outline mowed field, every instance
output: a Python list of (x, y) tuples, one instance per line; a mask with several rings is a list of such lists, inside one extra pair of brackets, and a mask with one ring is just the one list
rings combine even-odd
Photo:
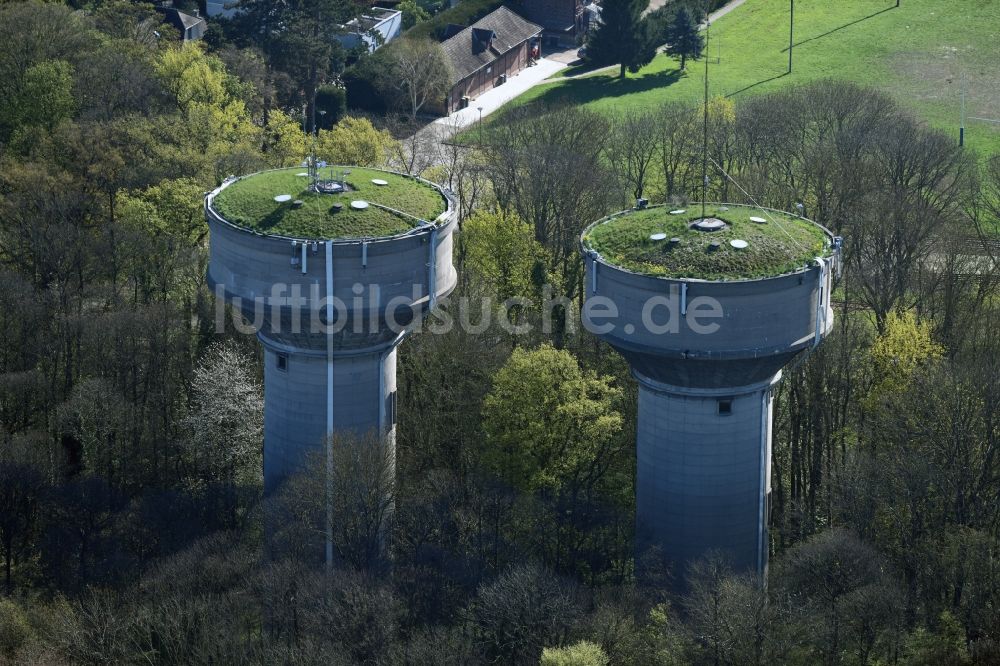
[[(962, 89), (966, 94), (966, 145), (984, 156), (1000, 152), (1000, 0), (901, 0), (897, 9), (895, 0), (795, 0), (794, 72), (788, 75), (789, 0), (749, 0), (711, 26), (709, 47), (710, 95), (738, 98), (822, 78), (839, 78), (874, 86), (892, 95), (919, 117), (958, 138)], [(679, 72), (677, 61), (662, 54), (641, 71), (618, 80), (617, 70), (574, 77), (563, 76), (531, 90), (511, 104), (574, 102), (605, 113), (652, 107), (666, 100), (699, 101), (703, 94), (704, 61), (690, 63), (687, 72)]]

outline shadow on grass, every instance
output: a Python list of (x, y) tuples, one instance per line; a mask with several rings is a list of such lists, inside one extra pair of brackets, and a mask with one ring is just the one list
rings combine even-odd
[[(874, 13), (847, 23), (816, 36), (794, 43), (792, 47), (795, 47), (817, 40), (849, 27), (865, 21), (897, 8), (894, 5)], [(788, 46), (780, 51), (787, 54)]]
[[(259, 220), (255, 227), (262, 231), (268, 231), (272, 229), (283, 221), (286, 215), (295, 209), (292, 201), (287, 201), (279, 204), (275, 209)], [(305, 188), (292, 196), (293, 200), (306, 198), (310, 192), (309, 188)]]
[[(819, 35), (794, 43), (793, 47), (802, 45), (822, 38), (849, 27), (870, 19), (896, 8), (891, 6), (869, 15), (844, 24)], [(730, 98), (766, 83), (780, 79), (788, 75), (787, 71), (780, 74), (756, 82), (733, 92), (725, 94), (727, 98)], [(789, 49), (786, 47), (781, 50), (782, 53), (787, 53)]]
[(763, 84), (780, 79), (790, 74), (786, 71), (778, 75), (770, 77), (771, 78), (761, 80), (747, 86), (731, 93), (727, 93), (724, 97), (730, 98)]
[(550, 105), (569, 102), (584, 104), (598, 100), (624, 96), (669, 86), (679, 81), (684, 72), (677, 70), (667, 70), (660, 72), (622, 80), (618, 77), (600, 76), (570, 79), (571, 83), (564, 85), (555, 85), (538, 96), (530, 103)]
[(554, 81), (558, 80), (578, 77), (603, 68), (603, 66), (599, 66), (585, 61), (580, 61), (579, 64), (572, 64), (549, 79)]
[(288, 211), (291, 210), (291, 203), (286, 203), (280, 205), (274, 210), (259, 221), (255, 226), (262, 231), (267, 231), (273, 228), (281, 222)]

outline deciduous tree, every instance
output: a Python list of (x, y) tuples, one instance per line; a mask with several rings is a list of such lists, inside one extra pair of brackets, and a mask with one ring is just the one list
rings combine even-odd
[(469, 613), (478, 631), (483, 648), (490, 657), (506, 663), (536, 663), (544, 647), (561, 641), (580, 612), (574, 584), (535, 564), (525, 564), (508, 568), (493, 581), (482, 586)]
[(40, 504), (43, 499), (45, 484), (42, 472), (34, 465), (28, 452), (18, 451), (13, 443), (7, 443), (4, 450), (0, 449), (0, 548), (3, 554), (5, 588), (8, 595), (12, 594), (14, 587), (12, 568), (13, 563), (29, 552), (37, 525), (40, 512)]
[(394, 97), (396, 105), (412, 119), (429, 104), (443, 101), (451, 83), (451, 66), (441, 45), (429, 39), (406, 38), (394, 41), (379, 51), (385, 52), (379, 54), (389, 66), (382, 74), (381, 87)]
[(589, 641), (584, 640), (561, 648), (546, 647), (542, 652), (539, 666), (606, 666), (610, 663), (610, 659), (600, 646)]
[(185, 421), (185, 447), (195, 463), (196, 469), (208, 479), (230, 483), (256, 481), (260, 477), (263, 425), (263, 391), (254, 371), (253, 359), (232, 342), (223, 342), (209, 349), (194, 373), (191, 386), (193, 409)]
[(531, 299), (537, 295), (538, 287), (533, 278), (539, 263), (544, 261), (544, 249), (535, 239), (531, 227), (513, 215), (500, 212), (480, 211), (464, 222), (463, 237), (465, 265), (478, 279), (482, 280), (488, 294), (495, 295), (501, 304), (511, 298)]
[(659, 133), (654, 115), (632, 111), (620, 115), (611, 121), (611, 134), (604, 146), (612, 171), (617, 175), (621, 188), (628, 191), (634, 200), (642, 197), (650, 174), (650, 170), (657, 156), (656, 147)]
[(349, 116), (344, 118), (330, 130), (320, 130), (316, 150), (319, 157), (333, 164), (353, 165), (372, 167), (384, 166), (396, 143), (389, 132), (375, 128), (367, 118), (362, 118)]
[(533, 352), (516, 348), (507, 363), (495, 376), (491, 392), (484, 401), (483, 415), (487, 446), (483, 453), (484, 463), (515, 486), (524, 490), (553, 489), (590, 482), (605, 470), (607, 450), (613, 446), (622, 427), (622, 417), (613, 405), (621, 390), (611, 386), (607, 378), (582, 371), (574, 358), (566, 351), (543, 346)]

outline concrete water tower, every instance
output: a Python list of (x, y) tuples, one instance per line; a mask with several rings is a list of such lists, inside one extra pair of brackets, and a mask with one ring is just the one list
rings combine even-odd
[(625, 211), (592, 224), (583, 233), (581, 246), (586, 266), (584, 325), (626, 357), (639, 384), (636, 501), (636, 547), (640, 556), (651, 546), (657, 546), (681, 585), (687, 564), (713, 550), (724, 554), (737, 571), (767, 573), (773, 389), (784, 367), (816, 346), (833, 326), (830, 298), (833, 272), (839, 270), (840, 240), (810, 220), (777, 211), (733, 205), (709, 205), (703, 217), (700, 205), (696, 212), (655, 207)]
[(452, 235), (457, 222), (456, 206), (449, 194), (429, 182), (398, 173), (352, 167), (313, 167), (267, 171), (229, 180), (206, 197), (205, 207), (210, 233), (210, 260), (207, 279), (212, 288), (253, 322), (264, 349), (264, 494), (272, 492), (335, 432), (378, 432), (395, 445), (396, 348), (439, 298), (453, 291), (458, 277), (452, 263)]

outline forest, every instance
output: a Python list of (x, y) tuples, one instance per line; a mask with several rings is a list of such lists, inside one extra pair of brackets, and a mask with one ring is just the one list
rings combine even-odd
[[(147, 4), (96, 1), (0, 3), (0, 444), (0, 664), (203, 663), (661, 665), (686, 664), (997, 664), (1000, 656), (1000, 156), (975, 153), (926, 125), (880, 91), (829, 79), (766, 94), (606, 115), (571, 106), (526, 105), (460, 143), (440, 143), (412, 129), (416, 110), (405, 100), (383, 113), (315, 113), (322, 88), (336, 87), (354, 55), (334, 45), (322, 28), (358, 10), (344, 1), (247, 2), (259, 29), (234, 26), (198, 44), (181, 44)], [(585, 226), (642, 198), (683, 205), (700, 197), (704, 137), (710, 171), (707, 199), (803, 212), (844, 239), (845, 271), (834, 295), (835, 329), (821, 347), (786, 371), (775, 398), (768, 580), (733, 573), (722, 556), (709, 555), (686, 572), (687, 591), (678, 594), (653, 553), (633, 548), (636, 385), (623, 358), (580, 326), (583, 274), (578, 237)], [(334, 563), (323, 562), (324, 467), (318, 460), (271, 497), (262, 495), (262, 358), (255, 337), (218, 323), (216, 299), (205, 283), (208, 249), (203, 196), (230, 175), (300, 164), (310, 150), (333, 163), (385, 168), (424, 177), (454, 191), (462, 214), (455, 252), (460, 287), (431, 314), (428, 329), (470, 301), (477, 325), (415, 335), (400, 346), (397, 447), (391, 460), (361, 438), (335, 437)], [(638, 581), (637, 564), (658, 575)]]

